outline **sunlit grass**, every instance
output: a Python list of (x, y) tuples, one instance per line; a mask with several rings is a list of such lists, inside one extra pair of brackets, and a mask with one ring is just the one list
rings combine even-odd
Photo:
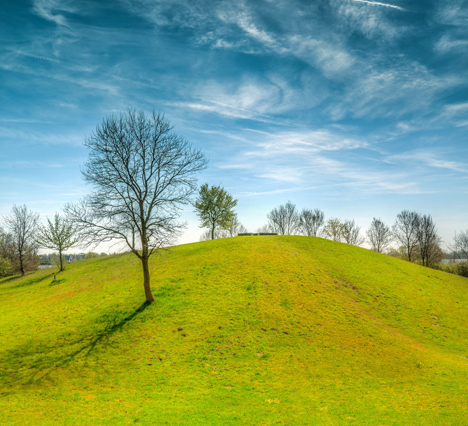
[(298, 237), (241, 237), (180, 246), (163, 258), (152, 259), (152, 283), (156, 303), (145, 305), (139, 260), (131, 255), (100, 258), (72, 264), (53, 281), (53, 273), (46, 270), (22, 277), (0, 280), (0, 411), (3, 424), (34, 425), (62, 424), (79, 425), (112, 424), (206, 424), (403, 425), (466, 425), (468, 417), (468, 280), (387, 257), (363, 249), (316, 238)]

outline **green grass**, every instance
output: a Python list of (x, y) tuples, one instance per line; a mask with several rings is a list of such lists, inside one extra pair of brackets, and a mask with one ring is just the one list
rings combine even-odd
[(310, 425), (468, 425), (468, 280), (354, 247), (317, 238), (291, 237), (242, 237), (178, 246), (163, 258), (152, 258), (152, 287), (157, 302), (145, 305), (140, 264), (133, 254), (92, 259), (71, 265), (53, 280), (53, 273), (46, 270), (25, 276), (0, 280), (0, 416), (2, 425)]

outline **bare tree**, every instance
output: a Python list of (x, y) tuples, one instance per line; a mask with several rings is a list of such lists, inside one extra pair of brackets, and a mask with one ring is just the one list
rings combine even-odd
[[(224, 229), (216, 229), (214, 233), (214, 239), (227, 238), (234, 237), (241, 233), (248, 233), (247, 229), (239, 222), (237, 215), (231, 221)], [(212, 240), (212, 234), (211, 229), (207, 229), (200, 237), (200, 241)]]
[(150, 116), (130, 110), (119, 115), (107, 117), (86, 140), (85, 144), (90, 150), (89, 158), (82, 171), (85, 181), (93, 185), (93, 192), (77, 204), (68, 204), (65, 210), (79, 230), (81, 239), (91, 244), (114, 240), (123, 241), (141, 261), (144, 279), (143, 283), (147, 302), (155, 301), (150, 286), (149, 259), (152, 254), (172, 243), (174, 237), (178, 235), (184, 224), (177, 222), (182, 206), (188, 204), (191, 196), (197, 188), (195, 174), (206, 167), (207, 161), (201, 151), (193, 148), (185, 139), (172, 132), (172, 127), (163, 115), (154, 113)]
[(319, 233), (320, 229), (324, 223), (324, 212), (318, 209), (313, 210), (309, 209), (303, 209), (300, 214), (299, 219), (299, 228), (302, 234), (308, 236), (312, 236), (316, 237)]
[(221, 233), (225, 239), (225, 237), (234, 237), (238, 235), (240, 233), (245, 233), (248, 231), (247, 230), (242, 224), (239, 220), (239, 219), (236, 213), (233, 218), (228, 222), (222, 230)]
[(47, 218), (47, 226), (40, 226), (37, 233), (36, 240), (39, 246), (58, 251), (60, 271), (63, 271), (63, 252), (69, 249), (78, 243), (78, 239), (76, 236), (76, 232), (73, 225), (66, 217), (62, 217), (56, 212), (53, 223)]
[(439, 245), (441, 243), (441, 239), (439, 236), (434, 222), (430, 215), (418, 215), (416, 234), (421, 261), (424, 266), (428, 266), (435, 261), (440, 256), (439, 252), (441, 252)]
[(26, 205), (18, 206), (14, 204), (11, 214), (6, 216), (4, 219), (5, 225), (11, 237), (11, 242), (16, 258), (18, 262), (21, 275), (25, 275), (26, 263), (31, 262), (37, 255), (37, 245), (35, 241), (35, 235), (37, 230), (39, 215), (28, 210)]
[(289, 201), (284, 205), (280, 205), (279, 207), (275, 208), (267, 215), (268, 219), (268, 226), (271, 231), (276, 233), (280, 235), (293, 235), (298, 228), (299, 224), (299, 215), (297, 212), (296, 205)]
[(13, 254), (14, 249), (11, 243), (11, 235), (7, 234), (0, 228), (0, 278), (10, 275), (14, 274), (14, 252)]
[(201, 221), (201, 227), (208, 227), (211, 232), (211, 239), (215, 239), (215, 232), (218, 228), (225, 229), (230, 226), (235, 216), (234, 208), (237, 204), (237, 202), (222, 186), (215, 186), (209, 187), (207, 183), (201, 186), (199, 191), (199, 195), (194, 204), (195, 210)]
[(367, 231), (367, 236), (372, 250), (381, 253), (389, 246), (393, 239), (393, 235), (391, 229), (380, 220), (374, 217), (371, 224), (369, 229)]
[(417, 212), (412, 212), (405, 210), (398, 214), (392, 230), (394, 238), (405, 248), (407, 258), (410, 262), (414, 260), (414, 251), (418, 244), (417, 234), (419, 215)]
[(258, 227), (256, 232), (259, 233), (271, 233), (275, 232), (274, 230), (270, 228), (269, 224), (267, 224), (260, 227)]
[(343, 236), (343, 229), (344, 225), (339, 219), (335, 218), (330, 218), (326, 223), (324, 228), (322, 232), (322, 235), (326, 238), (330, 239), (334, 241), (341, 241)]
[(354, 220), (347, 220), (343, 223), (342, 232), (342, 239), (348, 244), (354, 245), (358, 246), (364, 243), (365, 239), (360, 236), (360, 230), (361, 228), (356, 225)]
[(468, 259), (468, 230), (466, 230), (455, 234), (454, 241), (454, 245), (453, 243), (452, 249), (454, 253), (457, 258), (462, 259)]

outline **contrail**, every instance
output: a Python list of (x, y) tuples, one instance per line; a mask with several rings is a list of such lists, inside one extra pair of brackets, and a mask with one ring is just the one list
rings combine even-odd
[(386, 7), (393, 8), (400, 10), (406, 10), (403, 8), (395, 5), (384, 3), (371, 1), (365, 0), (352, 0), (350, 1), (365, 3), (378, 6), (382, 6)]
[(50, 58), (37, 55), (21, 51), (17, 50), (16, 53), (22, 55), (27, 56), (38, 59), (52, 62), (59, 63), (60, 63), (60, 61), (55, 59)]

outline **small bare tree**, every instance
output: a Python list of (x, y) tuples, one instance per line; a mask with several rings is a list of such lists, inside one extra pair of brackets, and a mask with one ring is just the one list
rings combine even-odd
[(18, 206), (14, 204), (11, 214), (4, 217), (5, 226), (11, 236), (11, 241), (15, 256), (18, 262), (21, 275), (25, 275), (25, 269), (26, 263), (30, 263), (37, 254), (37, 245), (35, 241), (35, 236), (37, 231), (39, 215), (28, 210), (26, 205)]
[(393, 235), (391, 229), (380, 220), (374, 217), (370, 226), (367, 232), (368, 241), (370, 245), (372, 250), (379, 253), (383, 253), (386, 248), (390, 245), (393, 239)]
[(439, 252), (441, 251), (439, 246), (441, 242), (441, 239), (438, 234), (435, 223), (430, 215), (418, 215), (416, 234), (421, 261), (424, 266), (428, 266), (437, 260), (440, 256)]
[(222, 230), (221, 233), (222, 234), (224, 238), (229, 237), (234, 237), (238, 235), (240, 233), (245, 233), (249, 232), (247, 230), (242, 224), (239, 220), (239, 219), (236, 213), (233, 218), (228, 222)]
[(53, 223), (47, 218), (47, 226), (40, 226), (37, 233), (36, 240), (39, 246), (58, 251), (60, 271), (63, 271), (63, 252), (71, 248), (78, 243), (78, 239), (76, 236), (76, 232), (73, 225), (66, 217), (62, 217), (56, 212)]
[(348, 244), (354, 245), (358, 246), (364, 243), (365, 239), (360, 236), (360, 230), (361, 228), (356, 225), (354, 220), (347, 220), (343, 223), (342, 232), (342, 239)]
[(406, 254), (408, 261), (412, 262), (414, 259), (414, 253), (418, 243), (417, 234), (419, 215), (417, 212), (411, 212), (406, 210), (399, 213), (393, 226), (393, 236), (401, 245), (405, 247)]
[(280, 205), (279, 207), (275, 208), (267, 215), (268, 219), (268, 226), (271, 231), (280, 235), (291, 235), (295, 233), (299, 226), (299, 215), (296, 208), (296, 205), (289, 201), (284, 205)]
[[(214, 239), (227, 238), (234, 237), (241, 233), (248, 233), (247, 229), (239, 222), (237, 215), (235, 215), (233, 219), (228, 223), (224, 229), (216, 229), (214, 233)], [(200, 241), (205, 241), (213, 239), (212, 237), (212, 233), (210, 229), (207, 229), (200, 237)]]
[(322, 210), (316, 209), (313, 210), (309, 209), (303, 209), (300, 214), (299, 219), (299, 227), (300, 231), (303, 235), (316, 237), (324, 223), (324, 214)]
[(188, 204), (191, 196), (197, 189), (195, 174), (206, 167), (207, 161), (201, 151), (193, 148), (185, 139), (173, 133), (171, 124), (160, 114), (154, 113), (150, 116), (130, 110), (119, 115), (105, 118), (102, 122), (85, 142), (90, 151), (89, 158), (82, 171), (85, 181), (93, 185), (94, 191), (77, 204), (68, 204), (65, 210), (79, 230), (79, 236), (82, 241), (92, 244), (115, 240), (124, 242), (141, 261), (144, 279), (143, 283), (147, 302), (155, 301), (150, 286), (149, 257), (160, 249), (171, 244), (185, 224), (177, 222), (182, 206)]
[(263, 225), (257, 228), (256, 232), (259, 233), (272, 233), (276, 232), (272, 229), (270, 227), (267, 223), (266, 225)]
[(455, 256), (459, 259), (468, 259), (468, 230), (466, 230), (455, 234), (454, 241), (452, 248), (451, 248), (454, 253)]

